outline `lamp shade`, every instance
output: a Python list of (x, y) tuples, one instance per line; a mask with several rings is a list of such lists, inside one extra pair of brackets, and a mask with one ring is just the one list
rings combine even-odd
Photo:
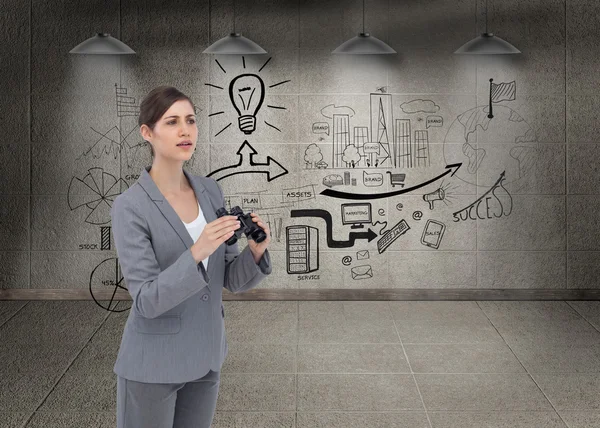
[(397, 52), (384, 42), (377, 38), (372, 36), (368, 33), (359, 33), (358, 35), (338, 46), (332, 53), (335, 54), (395, 54)]
[(243, 55), (254, 54), (263, 54), (267, 53), (264, 49), (254, 42), (238, 33), (230, 33), (229, 35), (213, 43), (213, 44), (203, 51), (203, 53), (212, 54), (239, 54)]
[(522, 52), (508, 42), (499, 37), (496, 36), (492, 33), (484, 33), (479, 36), (467, 42), (454, 52), (456, 54), (517, 54)]
[(114, 55), (135, 54), (135, 52), (128, 46), (119, 40), (111, 36), (107, 33), (97, 33), (97, 34), (81, 43), (72, 49), (69, 53), (74, 54), (84, 54), (107, 55)]

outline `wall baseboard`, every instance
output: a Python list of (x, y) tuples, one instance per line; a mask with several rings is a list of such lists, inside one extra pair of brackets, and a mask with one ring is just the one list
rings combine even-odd
[[(356, 300), (360, 301), (381, 300), (524, 300), (600, 300), (600, 289), (467, 289), (463, 288), (427, 289), (328, 289), (253, 289), (236, 295), (223, 288), (223, 301), (231, 300), (298, 301)], [(122, 291), (115, 293), (111, 291), (95, 292), (93, 298), (89, 290), (83, 289), (2, 289), (0, 293), (0, 300), (96, 300), (107, 301), (114, 300), (121, 301), (132, 300), (128, 292)]]

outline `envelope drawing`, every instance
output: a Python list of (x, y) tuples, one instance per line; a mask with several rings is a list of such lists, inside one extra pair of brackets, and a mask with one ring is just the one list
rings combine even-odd
[(362, 266), (357, 266), (352, 268), (351, 271), (352, 279), (356, 280), (372, 278), (373, 277), (372, 268), (370, 265), (360, 265)]
[(357, 251), (356, 255), (357, 259), (358, 260), (369, 259), (369, 252), (368, 250), (365, 250), (361, 251)]

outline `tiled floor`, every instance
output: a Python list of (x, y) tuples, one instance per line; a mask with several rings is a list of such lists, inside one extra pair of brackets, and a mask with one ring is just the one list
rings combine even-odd
[[(334, 301), (320, 302), (272, 301), (228, 301), (224, 303), (229, 352), (221, 373), (221, 383), (213, 427), (382, 428), (443, 428), (600, 427), (600, 302), (567, 301), (464, 301)], [(112, 370), (128, 311), (108, 312), (92, 301), (0, 301), (0, 427), (116, 427), (116, 376)]]

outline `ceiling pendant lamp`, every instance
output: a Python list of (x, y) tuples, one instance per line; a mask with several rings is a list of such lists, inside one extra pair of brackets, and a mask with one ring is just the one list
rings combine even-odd
[(521, 53), (521, 51), (508, 42), (488, 31), (488, 19), (487, 0), (486, 0), (485, 7), (485, 22), (486, 28), (484, 33), (467, 42), (454, 52), (456, 54), (493, 54), (491, 55), (500, 54), (516, 54)]
[(397, 52), (384, 42), (377, 38), (372, 36), (364, 31), (364, 0), (363, 1), (363, 29), (361, 33), (337, 47), (332, 53), (335, 54), (395, 54)]
[[(245, 37), (235, 31), (235, 0), (234, 1), (233, 26), (233, 32), (227, 36), (215, 42), (202, 52), (208, 54), (235, 54), (239, 55), (260, 54), (266, 54), (266, 51), (256, 43)], [(210, 16), (211, 6), (209, 0), (209, 24), (210, 22)]]
[(96, 35), (86, 40), (75, 47), (68, 53), (73, 54), (109, 55), (113, 55), (136, 54), (129, 46), (119, 40), (114, 38), (108, 33), (97, 33)]

